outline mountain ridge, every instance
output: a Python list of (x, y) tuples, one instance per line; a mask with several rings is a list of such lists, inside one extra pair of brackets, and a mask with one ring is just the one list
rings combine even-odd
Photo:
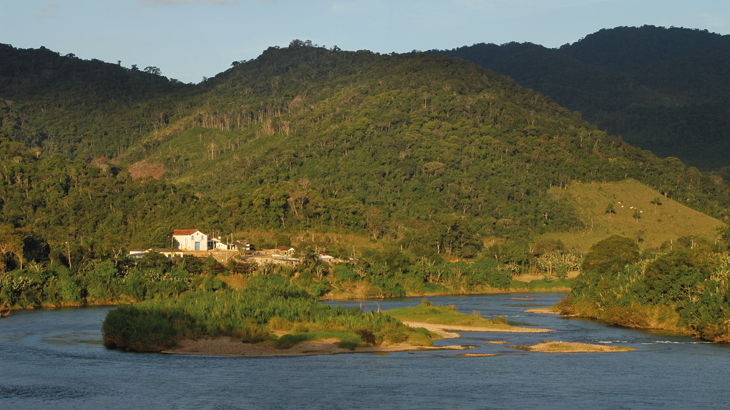
[(562, 105), (582, 113), (586, 119), (612, 134), (622, 136), (626, 141), (664, 157), (674, 156), (704, 171), (717, 171), (730, 164), (727, 159), (730, 152), (730, 125), (727, 94), (730, 89), (730, 36), (723, 36), (700, 30), (643, 26), (606, 29), (588, 35), (577, 42), (552, 49), (528, 43), (509, 43), (501, 46), (481, 44), (449, 50), (430, 50), (435, 54), (461, 57), (514, 78), (522, 85), (549, 96)]
[[(327, 49), (296, 41), (286, 48), (268, 48), (259, 59), (240, 63), (196, 86), (187, 86), (125, 108), (123, 115), (95, 125), (106, 130), (116, 125), (130, 137), (117, 140), (99, 132), (93, 136), (104, 144), (102, 148), (87, 144), (84, 155), (69, 153), (68, 182), (59, 188), (61, 198), (72, 196), (75, 209), (89, 213), (84, 218), (65, 221), (42, 191), (44, 177), (33, 173), (54, 155), (46, 147), (34, 152), (9, 143), (15, 134), (0, 134), (9, 150), (3, 158), (3, 192), (4, 223), (34, 229), (46, 236), (60, 232), (101, 241), (118, 231), (117, 242), (148, 235), (151, 244), (164, 246), (173, 223), (238, 233), (249, 228), (277, 231), (357, 232), (371, 236), (372, 240), (393, 242), (424, 257), (444, 251), (468, 259), (482, 252), (489, 237), (525, 240), (549, 232), (579, 229), (583, 226), (572, 205), (548, 195), (551, 186), (567, 186), (573, 181), (616, 181), (632, 177), (719, 219), (728, 214), (728, 190), (673, 158), (663, 160), (610, 136), (545, 96), (519, 86), (514, 80), (462, 60), (425, 54), (388, 55)], [(161, 182), (129, 181), (127, 168), (141, 161), (165, 166)], [(1, 112), (4, 124), (32, 109), (32, 102), (7, 104)], [(71, 104), (49, 114), (64, 121), (86, 117)], [(89, 122), (80, 122), (79, 131), (70, 133), (68, 148), (87, 141), (77, 134), (94, 131)], [(103, 178), (117, 178), (121, 186), (92, 195), (88, 187), (103, 183)], [(135, 191), (148, 193), (139, 200), (125, 193)], [(112, 161), (102, 158), (108, 152), (118, 153)], [(97, 203), (102, 202), (111, 212), (103, 214)]]

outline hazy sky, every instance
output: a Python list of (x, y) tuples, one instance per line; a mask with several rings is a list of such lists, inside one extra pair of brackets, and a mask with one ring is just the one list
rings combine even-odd
[(381, 0), (14, 0), (0, 0), (0, 42), (20, 48), (45, 47), (63, 54), (72, 53), (83, 59), (95, 58), (129, 67), (134, 63), (141, 67), (158, 66), (166, 77), (195, 83), (224, 71), (235, 61), (255, 58), (270, 46), (287, 46), (292, 39), (310, 40), (316, 44), (348, 50), (365, 49), (382, 53), (451, 48), (479, 43), (531, 42), (551, 47), (574, 42), (602, 28), (649, 25), (706, 29), (713, 33), (730, 34), (730, 0)]

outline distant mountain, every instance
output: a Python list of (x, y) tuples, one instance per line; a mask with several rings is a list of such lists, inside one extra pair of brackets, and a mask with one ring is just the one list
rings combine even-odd
[[(716, 219), (730, 214), (728, 189), (673, 158), (663, 160), (609, 135), (537, 92), (521, 87), (511, 79), (463, 60), (426, 54), (385, 55), (320, 48), (297, 40), (286, 48), (270, 48), (255, 60), (234, 63), (232, 68), (196, 86), (177, 84), (152, 73), (140, 73), (107, 64), (57, 56), (71, 71), (55, 71), (56, 80), (43, 86), (42, 71), (16, 71), (6, 77), (0, 90), (0, 142), (2, 223), (33, 230), (58, 246), (70, 237), (99, 242), (127, 243), (148, 235), (155, 245), (165, 245), (165, 228), (184, 227), (231, 232), (252, 229), (356, 233), (398, 244), (423, 257), (439, 252), (470, 258), (482, 251), (488, 238), (524, 240), (546, 233), (584, 229), (576, 206), (547, 192), (552, 187), (566, 187), (574, 181), (619, 181), (630, 177)], [(100, 75), (74, 81), (76, 70), (87, 70), (97, 64)], [(42, 129), (45, 133), (37, 140), (28, 141), (26, 130)], [(163, 180), (144, 182), (130, 177), (155, 176)], [(104, 112), (86, 111), (99, 103)]]
[(730, 164), (730, 37), (697, 30), (644, 26), (639, 28), (623, 27), (601, 30), (575, 43), (552, 49), (528, 43), (522, 44), (512, 43), (501, 45), (481, 44), (450, 50), (431, 50), (433, 54), (460, 57), (511, 77), (523, 86), (539, 91), (569, 109), (581, 112), (585, 119), (639, 147), (650, 150), (661, 157), (673, 156), (704, 171), (717, 170)]
[(168, 119), (155, 117), (162, 106), (168, 103), (164, 96), (192, 91), (194, 87), (160, 76), (158, 68), (130, 69), (97, 60), (82, 60), (71, 54), (64, 56), (42, 47), (38, 49), (17, 49), (9, 45), (0, 44), (0, 111), (4, 112), (2, 125), (4, 134), (30, 147), (42, 147), (46, 153), (61, 153), (74, 157), (79, 155), (94, 156), (116, 156), (133, 141), (152, 130)]

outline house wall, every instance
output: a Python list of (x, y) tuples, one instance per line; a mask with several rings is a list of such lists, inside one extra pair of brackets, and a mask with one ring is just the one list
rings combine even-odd
[[(205, 251), (209, 250), (208, 244), (209, 246), (208, 236), (199, 231), (197, 231), (190, 235), (174, 235), (174, 244), (178, 249), (186, 251)], [(197, 250), (195, 244), (198, 243), (199, 247)]]

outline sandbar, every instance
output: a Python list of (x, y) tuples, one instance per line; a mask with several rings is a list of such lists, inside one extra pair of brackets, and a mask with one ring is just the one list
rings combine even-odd
[[(218, 356), (262, 357), (279, 357), (308, 356), (328, 354), (408, 352), (430, 350), (465, 350), (471, 347), (457, 345), (445, 346), (414, 346), (408, 343), (388, 344), (369, 347), (358, 347), (353, 350), (337, 347), (338, 339), (327, 339), (302, 342), (289, 349), (278, 349), (274, 347), (260, 344), (243, 343), (239, 340), (233, 339), (227, 336), (222, 336), (217, 338), (197, 339), (183, 339), (173, 348), (162, 351), (162, 353), (173, 354), (184, 354)], [(418, 322), (402, 322), (407, 326), (414, 328), (420, 327), (437, 334), (442, 338), (449, 339), (462, 337), (457, 332), (492, 332), (515, 333), (541, 333), (552, 332), (552, 329), (537, 329), (511, 326), (507, 325), (490, 327), (474, 326), (457, 326)]]
[(544, 314), (554, 314), (559, 315), (560, 313), (556, 308), (552, 307), (547, 307), (549, 308), (533, 308), (525, 310), (525, 312), (531, 313)]
[(477, 326), (450, 325), (426, 323), (422, 322), (413, 322), (403, 321), (404, 324), (415, 329), (419, 327), (424, 328), (430, 332), (436, 333), (445, 338), (457, 338), (461, 337), (458, 333), (453, 332), (488, 332), (511, 333), (543, 333), (552, 332), (552, 329), (529, 328), (517, 327), (507, 325), (503, 326), (493, 326), (489, 327)]
[(591, 344), (575, 342), (549, 341), (543, 341), (535, 345), (516, 347), (519, 349), (536, 352), (551, 353), (598, 353), (619, 352), (634, 351), (635, 349), (629, 347), (617, 346), (613, 346), (601, 344)]
[[(470, 348), (461, 345), (439, 346), (414, 346), (408, 343), (391, 344), (369, 347), (358, 347), (354, 349), (341, 348), (337, 346), (338, 339), (328, 339), (302, 342), (288, 349), (278, 349), (272, 346), (257, 344), (243, 343), (239, 340), (228, 337), (194, 339), (182, 339), (175, 347), (161, 352), (168, 354), (179, 354), (250, 357), (285, 357), (358, 353), (380, 353), (414, 351), (443, 350), (464, 350)], [(553, 331), (549, 329), (524, 328), (508, 326), (500, 327), (457, 326), (415, 322), (402, 322), (408, 326), (414, 328), (424, 328), (444, 338), (457, 338), (461, 337), (457, 332), (494, 332), (517, 333), (543, 333)]]
[(160, 353), (223, 356), (258, 357), (287, 357), (317, 355), (346, 354), (353, 353), (381, 353), (411, 351), (442, 350), (464, 350), (468, 347), (458, 345), (450, 346), (413, 346), (407, 343), (366, 347), (359, 347), (352, 350), (344, 348), (340, 348), (335, 344), (340, 340), (334, 339), (328, 339), (313, 341), (306, 341), (298, 344), (289, 349), (278, 349), (274, 347), (258, 344), (245, 343), (228, 337), (219, 337), (193, 340), (185, 339), (179, 342), (177, 346), (171, 349), (163, 351)]

